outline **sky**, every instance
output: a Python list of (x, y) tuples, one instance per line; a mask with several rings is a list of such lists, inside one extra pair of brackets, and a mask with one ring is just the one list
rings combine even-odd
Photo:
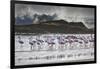
[(84, 26), (85, 25), (89, 28), (93, 28), (94, 26), (94, 8), (90, 8), (76, 7), (62, 6), (56, 6), (42, 5), (36, 5), (32, 4), (34, 5), (30, 4), (32, 5), (26, 4), (15, 4), (15, 18), (19, 17), (24, 20), (26, 18), (24, 16), (26, 15), (31, 19), (33, 20), (33, 23), (36, 23), (40, 21), (53, 20), (58, 20), (62, 19), (69, 22), (75, 21), (76, 22), (84, 22)]

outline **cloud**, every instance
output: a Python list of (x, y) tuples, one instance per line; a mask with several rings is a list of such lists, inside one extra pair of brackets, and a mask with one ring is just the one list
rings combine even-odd
[(34, 14), (33, 19), (33, 23), (37, 23), (42, 22), (54, 20), (57, 18), (57, 14), (50, 15), (44, 14), (40, 15), (38, 14)]
[[(89, 23), (84, 21), (86, 21), (85, 18), (89, 19), (88, 20), (92, 19), (93, 22), (94, 18), (94, 8), (89, 8), (75, 7), (70, 7), (60, 6), (56, 6), (42, 5), (35, 5), (21, 4), (16, 4), (15, 7), (15, 18), (18, 17), (24, 18), (23, 17), (23, 16), (28, 15), (29, 18), (33, 19), (33, 22), (36, 22), (48, 20), (54, 20), (55, 19), (56, 20), (63, 19), (70, 22), (73, 21), (79, 21), (84, 22), (87, 26), (88, 28), (89, 26), (90, 25), (92, 27), (91, 25), (95, 25), (93, 24), (87, 24)], [(57, 16), (54, 16), (55, 15)]]

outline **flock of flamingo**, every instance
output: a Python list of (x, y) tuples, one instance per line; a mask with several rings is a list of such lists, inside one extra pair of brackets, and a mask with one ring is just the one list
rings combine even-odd
[[(94, 47), (94, 35), (92, 34), (90, 34), (87, 36), (84, 35), (84, 36), (80, 34), (76, 35), (72, 34), (74, 35), (58, 35), (60, 36), (54, 35), (48, 35), (40, 36), (42, 35), (38, 36), (27, 36), (27, 42), (29, 47), (30, 45), (30, 50), (33, 51), (50, 50), (50, 51), (53, 50), (63, 50), (70, 49), (79, 48), (83, 48)], [(20, 35), (18, 35), (17, 38), (18, 39), (17, 42), (18, 43), (20, 44), (20, 48), (24, 48), (22, 47), (27, 46), (25, 45), (26, 41), (24, 41), (24, 38)]]

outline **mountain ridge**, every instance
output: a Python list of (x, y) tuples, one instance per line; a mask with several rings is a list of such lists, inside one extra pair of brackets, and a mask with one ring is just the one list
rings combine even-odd
[(15, 32), (19, 32), (30, 33), (69, 33), (74, 34), (75, 33), (79, 34), (84, 33), (94, 33), (94, 30), (93, 29), (89, 29), (81, 22), (68, 22), (64, 20), (55, 20), (53, 21), (49, 21), (41, 22), (37, 24), (33, 24), (35, 23), (28, 25), (15, 25)]

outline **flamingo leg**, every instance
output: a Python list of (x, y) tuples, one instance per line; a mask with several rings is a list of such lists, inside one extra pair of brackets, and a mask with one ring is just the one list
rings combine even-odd
[(31, 46), (31, 51), (32, 49), (32, 44)]

